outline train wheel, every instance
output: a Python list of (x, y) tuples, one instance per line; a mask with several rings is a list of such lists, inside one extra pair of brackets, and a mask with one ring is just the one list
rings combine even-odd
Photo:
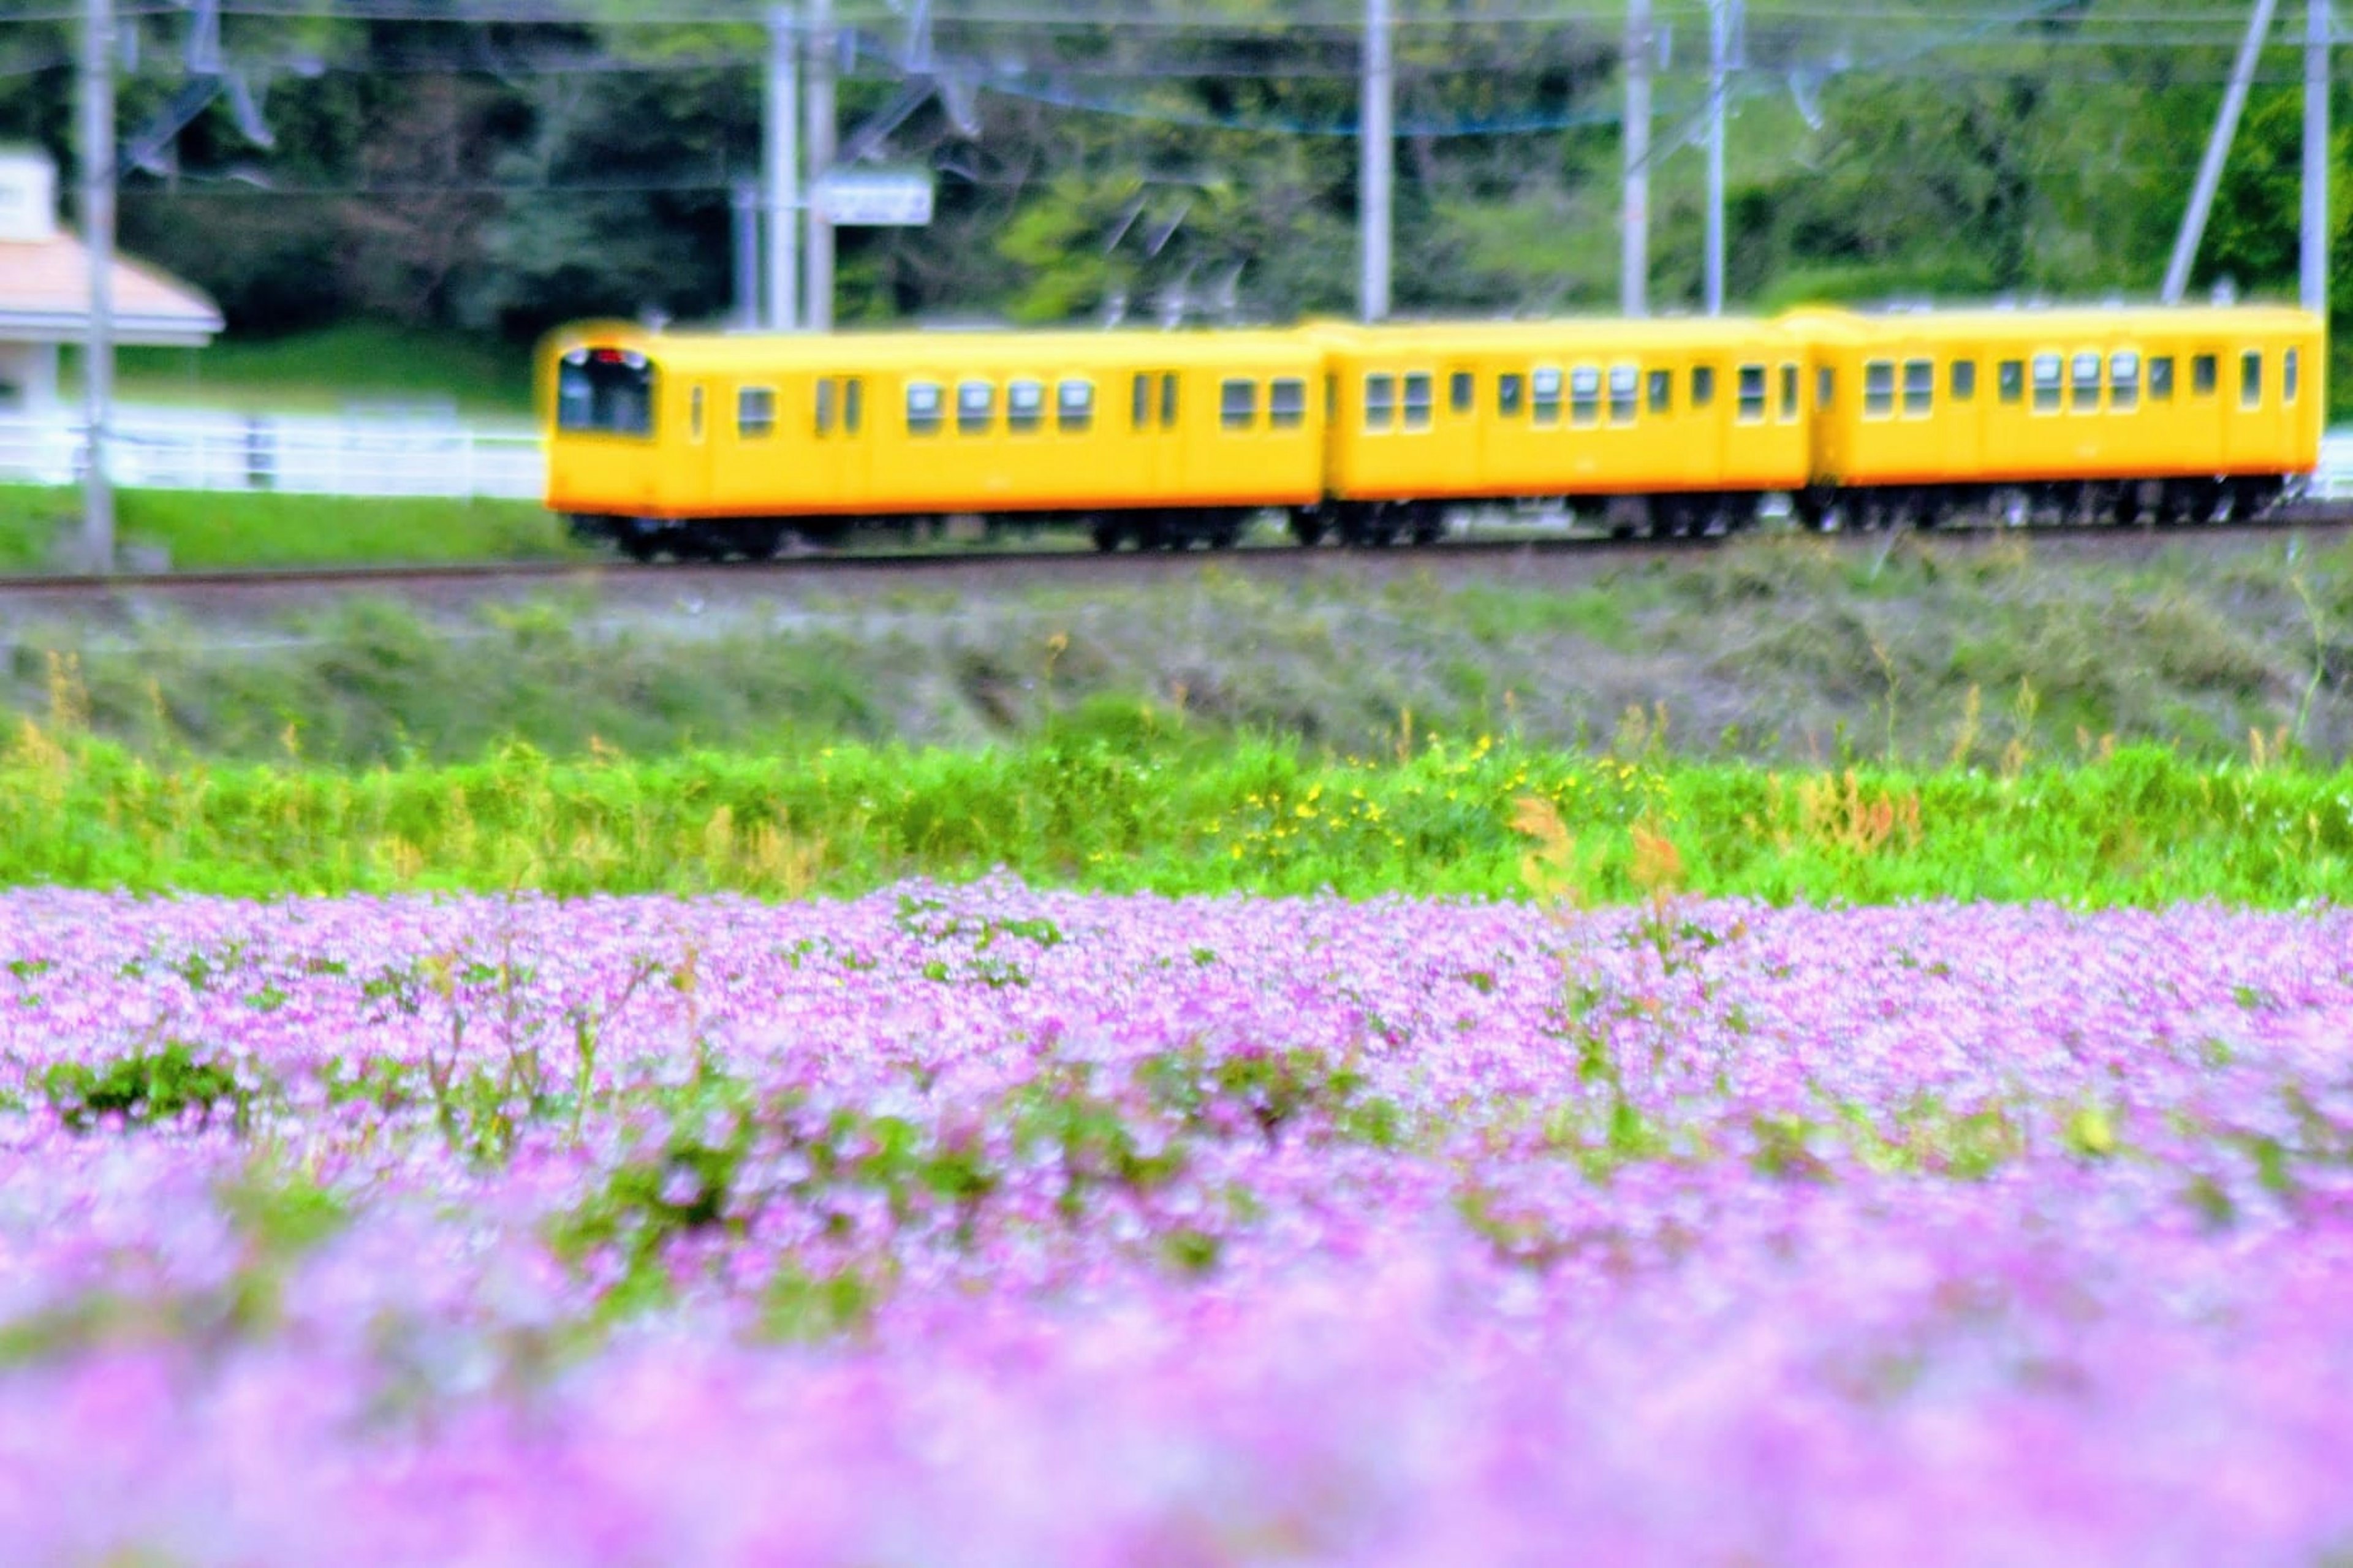
[(1115, 552), (1122, 542), (1124, 531), (1122, 525), (1114, 519), (1097, 519), (1091, 524), (1090, 534), (1093, 546), (1098, 552), (1107, 553)]
[(1444, 538), (1446, 530), (1445, 516), (1442, 509), (1434, 504), (1415, 509), (1410, 524), (1410, 539), (1413, 545), (1425, 547), (1437, 544)]
[(617, 542), (621, 552), (635, 563), (650, 563), (659, 556), (660, 546), (659, 536), (650, 532), (632, 532), (623, 534)]

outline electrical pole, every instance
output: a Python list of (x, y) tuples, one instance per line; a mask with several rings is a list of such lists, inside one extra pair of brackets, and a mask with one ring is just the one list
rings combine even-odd
[(733, 248), (733, 324), (738, 331), (756, 331), (762, 323), (760, 262), (761, 194), (758, 186), (748, 180), (738, 180), (731, 188)]
[(1632, 319), (1647, 315), (1648, 239), (1649, 236), (1652, 46), (1651, 0), (1630, 0), (1628, 26), (1624, 48), (1626, 83), (1621, 272), (1621, 314)]
[(2252, 84), (2262, 47), (2271, 29), (2277, 0), (2258, 0), (2203, 158), (2163, 286), (2162, 300), (2167, 304), (2179, 304), (2183, 297), (2229, 151)]
[(1367, 322), (1385, 320), (1390, 309), (1393, 160), (1393, 105), (1394, 78), (1389, 0), (1366, 0), (1359, 135), (1360, 190), (1360, 316)]
[(1707, 174), (1704, 281), (1704, 310), (1709, 316), (1721, 316), (1725, 301), (1725, 161), (1727, 113), (1727, 75), (1731, 62), (1734, 31), (1740, 0), (1710, 0), (1710, 92), (1707, 111)]
[(83, 367), (84, 400), (83, 565), (95, 574), (112, 570), (116, 518), (108, 461), (114, 363), (112, 279), (114, 255), (116, 152), (113, 79), (114, 0), (87, 0), (81, 63), (80, 214), (89, 268), (89, 312)]
[(765, 203), (767, 219), (767, 326), (774, 331), (792, 331), (797, 326), (798, 228), (798, 67), (795, 17), (790, 6), (776, 5), (769, 9), (770, 52), (765, 111)]
[[(836, 33), (833, 27), (833, 0), (808, 0), (807, 49), (808, 69), (806, 139), (811, 198), (834, 163), (837, 137), (835, 79)], [(835, 228), (812, 203), (806, 230), (807, 306), (805, 318), (811, 331), (828, 331), (832, 329), (834, 310)]]
[(2301, 241), (2301, 301), (2306, 311), (2326, 315), (2329, 298), (2328, 255), (2331, 38), (2327, 0), (2307, 0)]

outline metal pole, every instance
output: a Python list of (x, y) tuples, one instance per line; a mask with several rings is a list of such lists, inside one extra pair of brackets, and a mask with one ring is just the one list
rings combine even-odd
[[(812, 194), (834, 163), (837, 136), (834, 54), (837, 47), (832, 0), (808, 0), (807, 45), (808, 76), (806, 136), (809, 189)], [(829, 331), (833, 326), (835, 241), (834, 226), (811, 206), (806, 232), (807, 307), (805, 317), (811, 331)]]
[(2307, 0), (2301, 254), (2301, 301), (2306, 310), (2325, 315), (2328, 306), (2328, 237), (2330, 197), (2330, 28), (2327, 0)]
[(1360, 170), (1360, 314), (1366, 322), (1386, 319), (1390, 310), (1393, 163), (1393, 103), (1394, 78), (1389, 0), (1366, 0), (1359, 144)]
[(86, 570), (110, 572), (114, 559), (115, 512), (109, 465), (114, 361), (112, 279), (115, 235), (115, 110), (112, 73), (115, 28), (112, 0), (88, 0), (82, 44), (80, 153), (82, 238), (89, 263), (89, 315), (83, 367), (85, 447), (82, 552)]
[(731, 191), (731, 205), (733, 221), (733, 273), (734, 322), (739, 331), (755, 330), (762, 322), (760, 265), (760, 233), (761, 196), (758, 185), (747, 180), (736, 182)]
[(1652, 40), (1651, 0), (1630, 0), (1624, 53), (1626, 82), (1621, 271), (1621, 313), (1632, 319), (1647, 315), (1648, 247), (1650, 216)]
[(2258, 0), (2203, 158), (2164, 283), (2162, 298), (2166, 304), (2179, 304), (2182, 300), (2233, 136), (2247, 98), (2263, 45), (2271, 29), (2277, 0)]
[(1731, 48), (1733, 0), (1710, 0), (1710, 91), (1707, 112), (1707, 173), (1704, 276), (1704, 310), (1709, 316), (1722, 315), (1725, 293), (1725, 159), (1726, 126), (1726, 81)]
[(767, 224), (767, 325), (774, 331), (792, 331), (797, 323), (798, 100), (797, 31), (792, 8), (776, 5), (767, 13), (771, 41), (766, 100), (765, 199)]

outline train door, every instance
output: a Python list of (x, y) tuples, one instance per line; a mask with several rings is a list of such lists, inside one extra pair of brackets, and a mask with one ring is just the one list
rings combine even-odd
[(1965, 344), (1958, 347), (1944, 366), (1946, 403), (1943, 414), (1939, 483), (1956, 483), (1983, 471), (1986, 450), (1989, 395), (1987, 363), (1977, 345)]
[(1481, 488), (1471, 477), (1490, 474), (1491, 469), (1486, 443), (1486, 422), (1480, 417), (1478, 398), (1479, 374), (1474, 363), (1458, 360), (1442, 366), (1443, 412), (1441, 422), (1445, 481), (1439, 489), (1456, 493)]
[(1714, 489), (1723, 487), (1726, 467), (1729, 431), (1735, 412), (1724, 384), (1725, 364), (1710, 357), (1694, 361), (1686, 369), (1687, 439), (1672, 489)]
[(1141, 506), (1173, 504), (1185, 487), (1188, 468), (1185, 430), (1185, 378), (1174, 369), (1134, 372), (1131, 383), (1129, 430), (1135, 443), (1135, 465), (1119, 483), (1123, 500), (1132, 497)]
[(793, 510), (812, 515), (836, 514), (853, 504), (858, 493), (849, 482), (849, 451), (846, 384), (851, 378), (821, 373), (794, 385), (791, 438), (786, 447), (791, 454), (790, 471), (781, 477), (781, 489), (790, 497)]
[(711, 429), (712, 388), (705, 380), (694, 380), (687, 385), (683, 457), (679, 468), (680, 478), (673, 502), (681, 510), (697, 511), (709, 509), (713, 498), (715, 470)]

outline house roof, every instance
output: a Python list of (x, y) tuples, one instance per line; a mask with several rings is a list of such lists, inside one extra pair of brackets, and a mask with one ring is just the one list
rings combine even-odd
[[(47, 239), (0, 242), (0, 342), (75, 342), (89, 331), (90, 254), (78, 237), (60, 230)], [(158, 270), (119, 257), (111, 269), (114, 331), (118, 342), (135, 345), (199, 346), (223, 330), (220, 310), (200, 292)]]

